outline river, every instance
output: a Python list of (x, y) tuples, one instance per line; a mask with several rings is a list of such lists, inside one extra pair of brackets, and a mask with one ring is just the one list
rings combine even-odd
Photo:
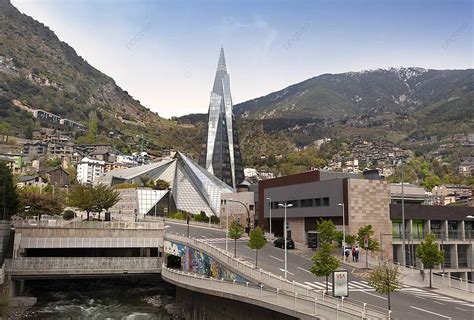
[(173, 313), (180, 308), (175, 303), (173, 286), (159, 280), (147, 278), (148, 279), (103, 279), (87, 280), (83, 279), (27, 281), (25, 286), (26, 294), (37, 297), (39, 302), (20, 316), (13, 317), (13, 319), (112, 319), (141, 320), (147, 319), (166, 320), (182, 319), (180, 316), (171, 314), (167, 310)]

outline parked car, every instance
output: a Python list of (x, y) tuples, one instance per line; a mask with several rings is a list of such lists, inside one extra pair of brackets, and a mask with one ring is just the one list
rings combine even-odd
[[(273, 243), (275, 247), (278, 247), (284, 249), (284, 238), (282, 237), (278, 238), (277, 238)], [(294, 249), (295, 247), (294, 241), (290, 238), (287, 238), (287, 249)]]

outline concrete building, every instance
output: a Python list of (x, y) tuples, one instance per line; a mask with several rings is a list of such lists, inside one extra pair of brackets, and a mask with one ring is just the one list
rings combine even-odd
[[(474, 208), (470, 207), (442, 206), (437, 206), (413, 204), (406, 204), (404, 209), (405, 213), (405, 228), (406, 232), (405, 243), (406, 264), (422, 269), (422, 263), (416, 256), (416, 250), (420, 243), (428, 233), (432, 233), (436, 235), (439, 248), (444, 251), (445, 262), (435, 268), (437, 272), (443, 272), (449, 275), (471, 281), (474, 279), (472, 259), (474, 256), (474, 252), (472, 242), (474, 238), (474, 219), (467, 217), (474, 215)], [(393, 258), (395, 262), (402, 263), (403, 259), (402, 248), (402, 206), (399, 204), (390, 204), (390, 218), (392, 223), (393, 247)]]
[(225, 229), (227, 224), (227, 218), (229, 223), (234, 220), (240, 221), (241, 225), (246, 226), (255, 226), (255, 193), (250, 191), (241, 191), (243, 192), (226, 193), (221, 196), (222, 201), (220, 217), (220, 221), (221, 227)]
[[(403, 183), (403, 196), (405, 204), (411, 203), (418, 204), (426, 204), (424, 205), (433, 204), (434, 198), (431, 193), (427, 191), (424, 187), (411, 184), (407, 183)], [(390, 186), (390, 191), (392, 203), (402, 203), (402, 183), (391, 183)]]
[[(292, 207), (287, 209), (287, 225), (295, 242), (306, 243), (307, 232), (316, 229), (316, 222), (320, 219), (328, 219), (333, 221), (339, 230), (345, 229), (346, 234), (355, 234), (362, 225), (372, 224), (376, 233), (391, 233), (391, 226), (389, 215), (390, 192), (389, 184), (381, 180), (369, 180), (355, 174), (320, 171), (312, 171), (258, 182), (258, 223), (268, 231), (270, 222), (270, 207), (272, 211), (272, 231), (277, 236), (281, 236), (283, 232), (284, 209), (278, 205), (282, 203), (292, 204)], [(389, 241), (384, 253), (387, 258), (391, 258), (391, 242)]]
[(84, 184), (93, 184), (96, 180), (98, 178), (104, 174), (104, 168), (105, 162), (100, 160), (96, 160), (85, 157), (80, 162), (77, 167), (77, 179), (79, 183)]

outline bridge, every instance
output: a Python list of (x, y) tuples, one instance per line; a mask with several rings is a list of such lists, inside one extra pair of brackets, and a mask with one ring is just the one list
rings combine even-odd
[[(5, 263), (5, 274), (11, 282), (20, 281), (17, 285), (13, 284), (13, 291), (22, 292), (23, 280), (29, 279), (120, 276), (161, 274), (163, 279), (179, 287), (219, 297), (231, 299), (270, 309), (300, 319), (328, 318), (347, 319), (387, 319), (391, 317), (387, 310), (348, 299), (338, 299), (315, 290), (309, 286), (295, 281), (290, 281), (255, 266), (247, 261), (233, 257), (231, 253), (199, 239), (195, 239), (164, 231), (164, 225), (160, 223), (83, 223), (49, 226), (38, 226), (24, 225), (16, 227), (13, 258)], [(237, 279), (211, 277), (207, 274), (192, 273), (168, 267), (162, 253), (166, 251), (166, 243), (172, 243), (191, 248), (212, 258), (230, 273), (237, 275)], [(80, 253), (94, 252), (112, 256), (80, 256)], [(50, 256), (60, 252), (63, 256)]]

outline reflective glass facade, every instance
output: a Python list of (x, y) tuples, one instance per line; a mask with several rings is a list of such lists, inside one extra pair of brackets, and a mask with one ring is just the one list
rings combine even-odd
[(233, 188), (244, 180), (244, 176), (239, 142), (235, 120), (232, 109), (233, 107), (230, 89), (230, 79), (227, 71), (223, 47), (221, 50), (213, 88), (211, 94), (208, 117), (208, 122), (204, 137), (201, 154), (199, 160), (199, 164), (215, 176)]

